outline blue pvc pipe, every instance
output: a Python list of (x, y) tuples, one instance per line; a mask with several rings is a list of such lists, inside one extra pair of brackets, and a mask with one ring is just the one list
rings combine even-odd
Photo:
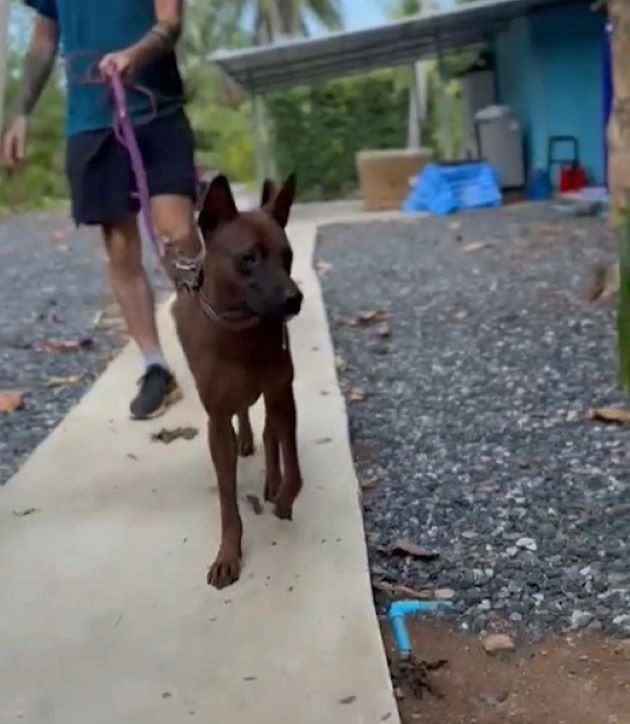
[(453, 605), (449, 602), (443, 601), (427, 601), (405, 600), (395, 602), (391, 604), (388, 612), (388, 617), (391, 625), (395, 643), (401, 658), (407, 658), (411, 653), (411, 643), (405, 623), (405, 617), (409, 615), (424, 613), (431, 613), (443, 608), (447, 608)]

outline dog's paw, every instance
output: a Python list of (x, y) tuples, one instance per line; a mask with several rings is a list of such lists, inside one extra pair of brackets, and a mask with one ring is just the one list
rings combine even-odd
[(215, 561), (210, 568), (207, 575), (207, 583), (217, 589), (220, 590), (235, 583), (239, 578), (241, 565), (240, 556), (235, 554), (219, 552)]
[(238, 441), (238, 453), (240, 457), (249, 457), (255, 454), (255, 444), (252, 436), (239, 436)]
[(292, 521), (293, 501), (289, 502), (285, 501), (281, 497), (277, 497), (274, 502), (274, 514), (281, 520), (285, 520)]

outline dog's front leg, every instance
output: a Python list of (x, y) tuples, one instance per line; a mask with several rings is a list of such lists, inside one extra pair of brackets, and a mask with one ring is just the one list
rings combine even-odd
[(219, 590), (237, 581), (240, 574), (242, 529), (242, 523), (238, 509), (236, 472), (237, 468), (237, 441), (230, 416), (215, 416), (209, 420), (208, 429), (210, 449), (216, 472), (219, 491), (221, 518), (221, 542), (216, 559), (208, 573), (207, 582)]
[(292, 518), (293, 505), (302, 487), (302, 478), (299, 463), (297, 448), (297, 422), (296, 409), (292, 385), (288, 385), (277, 399), (270, 401), (268, 412), (272, 427), (279, 439), (282, 461), (282, 480), (275, 501), (275, 513), (279, 518), (288, 520)]

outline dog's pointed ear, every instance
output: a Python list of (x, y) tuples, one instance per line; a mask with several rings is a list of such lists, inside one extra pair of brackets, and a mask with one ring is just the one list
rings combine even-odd
[(288, 178), (274, 199), (271, 211), (273, 216), (280, 226), (284, 228), (287, 226), (292, 206), (294, 201), (296, 189), (296, 174), (292, 173)]
[(277, 184), (273, 181), (269, 179), (266, 179), (263, 184), (261, 196), (260, 207), (265, 208), (274, 200), (278, 193)]
[(198, 218), (198, 225), (204, 237), (213, 231), (220, 225), (234, 220), (237, 216), (238, 212), (228, 179), (223, 175), (218, 175), (211, 182), (205, 195), (201, 209)]

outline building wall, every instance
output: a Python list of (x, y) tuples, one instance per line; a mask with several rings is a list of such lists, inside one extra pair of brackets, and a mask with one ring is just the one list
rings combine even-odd
[(523, 128), (527, 168), (547, 167), (547, 145), (551, 135), (574, 135), (580, 143), (580, 159), (588, 174), (591, 183), (602, 184), (605, 177), (604, 93), (603, 49), (605, 22), (603, 15), (590, 10), (590, 1), (571, 6), (552, 9), (513, 21), (496, 39), (497, 75), (500, 102), (513, 108)]

